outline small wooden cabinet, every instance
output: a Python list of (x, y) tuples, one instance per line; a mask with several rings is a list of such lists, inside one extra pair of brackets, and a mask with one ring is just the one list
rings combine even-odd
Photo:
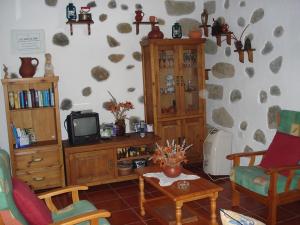
[[(27, 183), (35, 190), (64, 186), (65, 183), (60, 124), (58, 90), (58, 76), (52, 77), (41, 77), (31, 78), (9, 79), (2, 79), (4, 93), (9, 144), (10, 155), (12, 167), (13, 176), (16, 176)], [(23, 129), (32, 129), (36, 140), (28, 146), (24, 147), (18, 148), (16, 144), (16, 139), (12, 127)], [(20, 105), (21, 97), (24, 102)], [(32, 102), (34, 97), (35, 104)], [(39, 106), (37, 103), (39, 100)]]
[[(151, 133), (147, 133), (145, 137), (141, 138), (138, 134), (134, 133), (132, 134), (127, 134), (126, 136), (116, 137), (106, 140), (102, 140), (95, 143), (73, 146), (69, 145), (68, 141), (63, 141), (66, 171), (67, 184), (69, 185), (82, 184), (90, 186), (102, 184), (133, 179), (137, 179), (137, 175), (133, 171), (129, 174), (123, 175), (118, 172), (118, 163), (124, 161), (131, 162), (132, 160), (141, 158), (148, 159), (152, 153), (154, 144), (159, 138)], [(131, 155), (127, 152), (129, 148), (139, 149), (140, 148), (144, 150), (139, 153), (141, 154)], [(125, 154), (120, 155), (120, 151)]]
[(199, 162), (203, 159), (202, 152), (202, 147), (205, 135), (205, 128), (206, 122), (205, 113), (206, 113), (204, 92), (205, 90), (205, 76), (204, 49), (205, 39), (153, 39), (141, 41), (143, 60), (143, 70), (145, 113), (146, 122), (154, 124), (154, 130), (157, 135), (161, 137), (161, 144), (165, 146), (166, 140), (175, 140), (179, 145), (185, 139), (188, 144), (194, 144), (187, 152), (188, 162)]

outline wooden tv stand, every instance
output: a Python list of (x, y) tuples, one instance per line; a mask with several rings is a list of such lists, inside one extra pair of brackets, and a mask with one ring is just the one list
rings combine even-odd
[(101, 140), (95, 143), (82, 145), (70, 146), (68, 141), (63, 141), (63, 145), (65, 162), (67, 185), (72, 185), (86, 185), (90, 186), (127, 180), (136, 179), (139, 177), (132, 171), (129, 175), (121, 175), (117, 164), (125, 160), (130, 162), (135, 159), (143, 158), (147, 159), (151, 156), (155, 142), (160, 138), (152, 133), (147, 133), (145, 137), (141, 138), (136, 132), (132, 134), (126, 134), (126, 136), (117, 137), (113, 137), (110, 139)]

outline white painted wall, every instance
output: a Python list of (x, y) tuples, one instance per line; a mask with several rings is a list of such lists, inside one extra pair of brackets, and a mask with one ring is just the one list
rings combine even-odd
[[(140, 2), (147, 17), (153, 15), (163, 18), (167, 24), (161, 28), (167, 38), (171, 38), (171, 25), (180, 18), (193, 18), (199, 20), (203, 7), (203, 0), (195, 1), (196, 9), (192, 14), (178, 17), (168, 16), (162, 0), (143, 0), (117, 1), (117, 9), (111, 9), (107, 8), (108, 0), (96, 0), (97, 7), (91, 10), (95, 23), (91, 27), (91, 35), (87, 36), (87, 26), (74, 26), (74, 35), (70, 36), (68, 24), (66, 26), (65, 9), (68, 1), (59, 1), (55, 7), (50, 7), (40, 0), (0, 0), (1, 37), (0, 50), (0, 65), (6, 64), (11, 72), (17, 73), (20, 65), (19, 55), (11, 54), (11, 38), (10, 33), (12, 29), (44, 29), (46, 36), (46, 52), (51, 53), (56, 74), (60, 77), (59, 88), (60, 99), (70, 98), (75, 106), (73, 110), (89, 108), (100, 113), (100, 122), (113, 122), (113, 116), (102, 108), (102, 103), (110, 98), (106, 90), (110, 90), (119, 101), (131, 100), (136, 107), (128, 114), (143, 117), (144, 113), (142, 104), (138, 103), (138, 98), (143, 95), (141, 63), (134, 60), (131, 55), (135, 51), (140, 51), (139, 40), (151, 30), (149, 26), (141, 26), (139, 35), (135, 35), (135, 26), (130, 34), (119, 34), (116, 28), (117, 24), (121, 22), (133, 23), (134, 19), (135, 4)], [(234, 152), (240, 152), (246, 144), (255, 149), (263, 149), (268, 146), (275, 132), (267, 128), (267, 109), (273, 105), (279, 105), (283, 108), (299, 110), (299, 101), (300, 91), (298, 87), (300, 80), (298, 73), (299, 59), (298, 54), (300, 49), (299, 40), (300, 34), (298, 21), (300, 2), (296, 0), (281, 1), (277, 0), (258, 0), (246, 1), (246, 7), (241, 8), (238, 0), (231, 0), (229, 9), (224, 9), (224, 1), (216, 1), (217, 8), (215, 14), (209, 17), (211, 23), (213, 17), (223, 16), (234, 33), (239, 35), (242, 29), (237, 24), (238, 17), (242, 16), (249, 22), (253, 11), (261, 7), (266, 11), (263, 19), (257, 23), (250, 26), (246, 33), (254, 33), (253, 47), (257, 49), (254, 53), (254, 63), (240, 63), (232, 45), (232, 53), (231, 57), (226, 57), (224, 51), (226, 46), (223, 42), (216, 55), (207, 55), (205, 67), (209, 68), (216, 63), (224, 61), (235, 65), (236, 74), (234, 78), (219, 80), (210, 74), (208, 83), (220, 84), (224, 86), (224, 97), (222, 101), (214, 100), (207, 100), (207, 117), (208, 123), (215, 125), (211, 118), (211, 113), (214, 108), (224, 106), (234, 119), (234, 127), (227, 130), (233, 133), (234, 138), (233, 142)], [(3, 94), (2, 86), (0, 88), (0, 147), (7, 149), (8, 145)], [(90, 75), (91, 68), (98, 65), (102, 66), (110, 71), (110, 78), (103, 82), (96, 82)], [(259, 104), (259, 93), (261, 89), (269, 92), (269, 88), (273, 85), (279, 85), (282, 94), (278, 97), (268, 95), (268, 101), (264, 104)], [(53, 34), (63, 32), (69, 37), (70, 43), (67, 47), (52, 45)], [(283, 65), (278, 74), (273, 74), (269, 69), (269, 63), (279, 55), (283, 56)], [(256, 128), (264, 131), (268, 141), (265, 146), (252, 140)], [(232, 88), (241, 90), (243, 98), (238, 102), (231, 105), (229, 98)], [(107, 56), (114, 53), (127, 54), (122, 61), (116, 64), (109, 61)], [(40, 59), (40, 65), (35, 76), (44, 76), (44, 54), (31, 55)], [(271, 41), (274, 46), (274, 50), (266, 56), (260, 55), (266, 41)], [(110, 48), (107, 43), (106, 34), (114, 37), (122, 44), (118, 47)], [(282, 37), (278, 38), (273, 37), (273, 31), (277, 25), (282, 25), (285, 31)], [(87, 86), (92, 87), (92, 95), (84, 98), (81, 94), (81, 90)], [(247, 66), (254, 66), (255, 74), (251, 80), (244, 71)], [(78, 9), (90, 2), (85, 0), (73, 0)], [(247, 131), (240, 131), (239, 125), (245, 119), (248, 123)], [(103, 22), (98, 21), (98, 16), (103, 13), (108, 14), (108, 19)], [(69, 111), (61, 111), (61, 121), (63, 122)], [(121, 10), (120, 5), (124, 3), (130, 7), (127, 11)], [(126, 66), (133, 63), (136, 67), (131, 70), (126, 70)], [(129, 87), (136, 88), (135, 92), (131, 93), (126, 92)], [(63, 138), (67, 137), (62, 125)]]

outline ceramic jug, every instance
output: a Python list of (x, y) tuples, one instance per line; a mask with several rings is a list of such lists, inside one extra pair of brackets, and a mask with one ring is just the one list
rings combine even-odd
[(148, 33), (148, 39), (163, 39), (164, 35), (160, 30), (161, 29), (157, 26), (152, 26), (152, 30)]
[(143, 18), (144, 14), (141, 10), (137, 10), (135, 11), (136, 15), (135, 18), (136, 22), (141, 22)]
[[(36, 71), (36, 69), (39, 63), (39, 60), (37, 58), (25, 57), (20, 57), (21, 61), (21, 65), (19, 71), (20, 75), (24, 78), (28, 78), (33, 77)], [(35, 63), (32, 62), (35, 61)]]

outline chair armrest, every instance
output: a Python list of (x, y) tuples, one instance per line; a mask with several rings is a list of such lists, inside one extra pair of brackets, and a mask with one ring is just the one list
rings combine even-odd
[(52, 197), (55, 196), (67, 193), (72, 193), (72, 199), (73, 203), (77, 201), (79, 201), (79, 197), (78, 192), (80, 190), (86, 190), (89, 188), (86, 186), (80, 186), (76, 185), (74, 186), (69, 186), (62, 188), (57, 189), (43, 193), (42, 193), (37, 196), (41, 199), (45, 200), (45, 202), (47, 206), (52, 212), (56, 212), (57, 210), (57, 209), (52, 200)]
[(253, 166), (255, 161), (256, 156), (264, 155), (266, 152), (266, 150), (262, 150), (264, 151), (248, 152), (236, 153), (228, 155), (225, 157), (229, 160), (233, 160), (233, 166), (239, 166), (240, 164), (240, 158), (245, 157), (249, 157), (251, 158), (249, 162), (248, 166)]
[(84, 213), (80, 215), (69, 218), (59, 221), (55, 222), (49, 225), (72, 225), (80, 223), (84, 221), (90, 221), (90, 224), (93, 225), (98, 225), (98, 222), (99, 218), (106, 218), (111, 216), (111, 214), (109, 211), (105, 210), (96, 210), (96, 211)]
[(288, 171), (300, 170), (300, 165), (297, 165), (293, 166), (287, 166), (275, 168), (272, 168), (266, 169), (266, 173), (269, 174), (274, 173), (278, 173), (283, 171), (290, 170)]

